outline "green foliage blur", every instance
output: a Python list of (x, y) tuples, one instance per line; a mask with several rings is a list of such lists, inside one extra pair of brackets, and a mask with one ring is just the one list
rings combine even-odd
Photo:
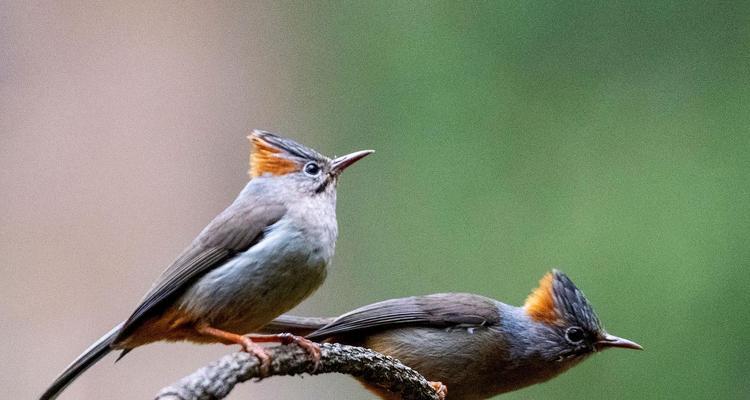
[(291, 106), (309, 110), (308, 114), (289, 116), (321, 139), (320, 149), (345, 151), (372, 147), (378, 152), (347, 173), (341, 185), (339, 204), (340, 237), (336, 260), (325, 286), (316, 294), (330, 315), (385, 298), (444, 291), (471, 291), (519, 305), (547, 269), (561, 268), (585, 291), (610, 332), (640, 342), (647, 351), (609, 350), (552, 381), (503, 397), (507, 399), (656, 398), (748, 398), (750, 355), (746, 341), (750, 328), (747, 263), (750, 258), (750, 2), (549, 2), (354, 2), (287, 6), (295, 98), (287, 99)]

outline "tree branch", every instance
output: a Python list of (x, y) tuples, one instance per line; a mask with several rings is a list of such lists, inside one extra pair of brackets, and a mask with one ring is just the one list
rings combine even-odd
[[(364, 380), (369, 383), (401, 395), (403, 399), (414, 400), (441, 400), (444, 396), (444, 387), (438, 392), (427, 380), (414, 370), (404, 365), (395, 359), (364, 348), (335, 344), (320, 344), (321, 352), (320, 363), (317, 370), (313, 371), (314, 364), (307, 352), (295, 344), (271, 347), (266, 349), (272, 360), (268, 376), (285, 375), (336, 373), (348, 374)], [(164, 388), (156, 395), (156, 400), (218, 400), (226, 397), (236, 384), (255, 378), (259, 380), (267, 377), (261, 376), (258, 358), (243, 351), (225, 356), (187, 376), (170, 386)]]

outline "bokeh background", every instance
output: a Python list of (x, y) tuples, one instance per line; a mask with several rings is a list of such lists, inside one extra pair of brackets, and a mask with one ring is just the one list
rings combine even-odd
[[(647, 352), (607, 351), (548, 383), (503, 396), (507, 399), (656, 398), (747, 398), (750, 390), (748, 263), (750, 259), (750, 2), (729, 2), (392, 2), (263, 3), (182, 1), (89, 3), (65, 0), (54, 2), (0, 1), (0, 297), (1, 352), (0, 383), (5, 398), (33, 398), (89, 344), (128, 314), (161, 271), (210, 219), (231, 201), (247, 180), (247, 134), (254, 126), (284, 133), (331, 155), (371, 147), (379, 152), (347, 172), (339, 188), (340, 241), (327, 283), (295, 312), (332, 315), (384, 298), (444, 291), (472, 291), (519, 305), (547, 269), (562, 268), (587, 294), (610, 331), (643, 343)], [(158, 345), (137, 350), (115, 366), (108, 357), (69, 388), (63, 399), (148, 399), (161, 387), (231, 350), (223, 346)], [(371, 396), (346, 376), (282, 378), (241, 386), (229, 398), (304, 398), (367, 399)]]

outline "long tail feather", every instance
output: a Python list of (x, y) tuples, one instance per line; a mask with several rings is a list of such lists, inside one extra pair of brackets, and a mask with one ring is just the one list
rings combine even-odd
[(53, 400), (70, 384), (84, 372), (94, 364), (110, 352), (112, 349), (110, 345), (121, 328), (123, 324), (121, 322), (87, 349), (61, 373), (48, 389), (41, 395), (40, 400)]
[[(123, 324), (121, 322), (86, 350), (64, 370), (46, 391), (40, 396), (40, 400), (55, 400), (61, 392), (85, 371), (111, 351), (111, 344), (119, 332)], [(282, 315), (264, 326), (259, 333), (275, 334), (280, 333), (291, 333), (300, 336), (306, 335), (332, 322), (334, 318), (303, 317), (288, 315)], [(130, 351), (126, 349), (117, 359), (118, 360)]]

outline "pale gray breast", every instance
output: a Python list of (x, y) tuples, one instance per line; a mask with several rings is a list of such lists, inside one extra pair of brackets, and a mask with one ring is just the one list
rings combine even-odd
[(322, 262), (327, 265), (333, 257), (338, 231), (336, 215), (336, 199), (335, 192), (331, 194), (325, 193), (320, 195), (306, 198), (287, 205), (290, 221), (303, 235), (311, 251), (311, 257), (316, 258), (310, 263)]
[(230, 331), (246, 333), (255, 330), (272, 319), (294, 307), (320, 286), (325, 278), (327, 265), (333, 255), (333, 244), (335, 240), (335, 229), (306, 224), (298, 212), (292, 212), (267, 229), (264, 238), (248, 250), (239, 254), (221, 266), (206, 274), (190, 287), (180, 300), (181, 307), (196, 315), (205, 316), (206, 321), (216, 327)]

